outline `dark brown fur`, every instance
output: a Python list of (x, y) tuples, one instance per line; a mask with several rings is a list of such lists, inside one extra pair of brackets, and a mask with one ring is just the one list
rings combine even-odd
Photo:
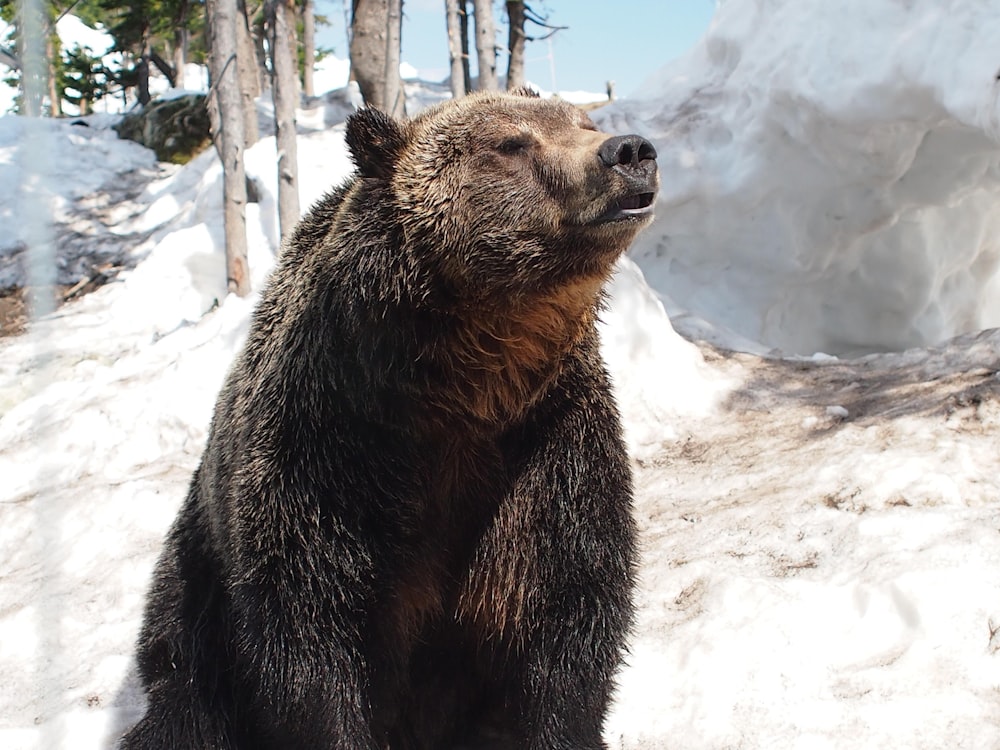
[(139, 671), (149, 693), (149, 712), (123, 740), (124, 750), (411, 750), (604, 748), (600, 732), (631, 619), (635, 545), (629, 469), (613, 399), (600, 358), (595, 326), (602, 284), (648, 213), (621, 209), (629, 197), (656, 190), (652, 148), (635, 136), (621, 149), (571, 106), (526, 96), (474, 95), (401, 124), (368, 109), (350, 119), (346, 137), (359, 173), (312, 208), (289, 243), (256, 311), (247, 343), (219, 397), (208, 445), (157, 569), (139, 645)]

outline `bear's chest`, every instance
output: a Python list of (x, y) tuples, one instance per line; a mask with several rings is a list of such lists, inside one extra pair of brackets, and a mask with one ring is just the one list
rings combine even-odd
[(467, 577), (470, 563), (481, 540), (494, 521), (502, 504), (507, 501), (516, 471), (512, 457), (499, 440), (454, 435), (440, 438), (422, 461), (418, 495), (405, 515), (402, 546), (395, 558), (394, 569), (387, 571), (387, 580), (393, 581), (387, 602), (400, 636), (407, 640), (423, 627), (454, 612), (462, 583)]

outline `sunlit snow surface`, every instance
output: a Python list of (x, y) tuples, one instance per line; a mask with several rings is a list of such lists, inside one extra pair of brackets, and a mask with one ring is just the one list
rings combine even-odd
[[(828, 344), (790, 345), (790, 341), (837, 341), (868, 349), (895, 284), (909, 284), (920, 258), (944, 265), (980, 251), (954, 245), (952, 256), (930, 244), (930, 227), (940, 236), (988, 241), (996, 208), (973, 209), (995, 190), (995, 113), (974, 75), (954, 72), (985, 58), (978, 35), (997, 35), (982, 7), (1000, 13), (994, 2), (956, 4), (943, 16), (932, 3), (875, 0), (835, 11), (825, 3), (730, 0), (684, 79), (676, 66), (660, 74), (657, 97), (603, 114), (606, 128), (652, 132), (661, 154), (664, 191), (657, 220), (631, 261), (624, 261), (612, 283), (601, 332), (635, 461), (642, 552), (637, 629), (606, 734), (610, 747), (625, 750), (756, 748), (1000, 748), (1000, 334), (988, 331), (930, 347), (848, 361), (824, 356), (768, 360), (758, 354), (777, 344), (810, 354)], [(82, 236), (110, 256), (128, 255), (133, 269), (0, 345), (0, 749), (106, 750), (143, 709), (131, 656), (151, 567), (200, 455), (217, 389), (244, 337), (252, 302), (223, 295), (221, 168), (211, 151), (182, 168), (157, 166), (147, 152), (101, 128), (35, 122), (46, 147), (43, 163), (24, 163), (24, 123), (0, 118), (0, 177), (0, 270), (17, 275), (24, 174), (43, 173), (58, 249)], [(839, 200), (847, 223), (860, 221), (856, 191), (879, 195), (893, 218), (874, 234), (911, 224), (916, 248), (935, 247), (875, 272), (858, 245), (854, 261), (889, 287), (824, 287), (841, 276), (818, 274), (808, 289), (791, 282), (825, 224), (818, 203)], [(319, 97), (299, 116), (302, 205), (308, 205), (349, 173), (340, 123), (354, 96), (345, 90)], [(876, 148), (865, 165), (852, 154), (870, 128), (877, 138), (896, 117), (900, 143), (922, 129), (946, 139), (948, 158), (927, 158), (919, 181), (927, 208), (904, 207), (876, 167), (890, 157)], [(251, 269), (258, 289), (276, 254), (274, 139), (266, 138), (247, 152), (248, 171), (263, 197), (247, 209)], [(757, 352), (736, 354), (678, 337), (642, 274), (659, 285), (682, 278), (696, 315), (677, 315), (677, 325)], [(761, 109), (743, 114), (765, 155), (752, 158), (726, 98), (736, 96), (716, 73), (729, 58), (730, 75)], [(871, 43), (895, 51), (926, 27), (924, 71), (914, 71), (916, 53), (874, 54), (859, 66), (829, 55)], [(825, 188), (812, 161), (770, 145), (796, 139), (812, 144), (819, 163), (853, 164), (855, 177)], [(802, 249), (782, 262), (777, 246), (733, 247), (730, 268), (723, 264), (725, 241), (749, 234)], [(753, 49), (774, 59), (772, 103), (766, 79), (738, 73)], [(441, 98), (441, 88), (409, 82), (411, 105)], [(847, 268), (832, 247), (813, 253), (826, 269)], [(878, 66), (896, 69), (898, 86), (871, 84)], [(692, 262), (701, 241), (705, 267), (683, 278), (677, 264)], [(805, 337), (822, 299), (824, 337)], [(796, 211), (775, 194), (793, 182)], [(912, 82), (942, 78), (917, 98)], [(754, 215), (773, 231), (753, 235)], [(740, 207), (741, 189), (761, 213)], [(782, 313), (764, 317), (761, 299)], [(985, 306), (970, 286), (966, 303)], [(904, 249), (898, 237), (878, 247)], [(855, 120), (844, 101), (859, 101)], [(697, 309), (695, 300), (726, 302)]]

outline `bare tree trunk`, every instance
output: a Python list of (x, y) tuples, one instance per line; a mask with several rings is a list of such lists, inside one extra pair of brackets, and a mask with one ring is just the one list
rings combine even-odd
[(498, 85), (496, 73), (496, 33), (491, 0), (473, 0), (479, 72), (478, 90), (498, 90)]
[(245, 0), (237, 0), (236, 36), (237, 40), (237, 57), (242, 111), (244, 119), (244, 135), (246, 148), (259, 141), (259, 130), (255, 100), (262, 93), (256, 60), (256, 53), (250, 30), (248, 11)]
[(387, 79), (391, 77), (394, 86), (403, 87), (399, 75), (399, 64), (391, 71), (386, 62), (389, 45), (389, 0), (353, 0), (353, 12), (351, 20), (351, 78), (357, 81), (366, 104), (386, 112), (394, 108), (395, 102), (386, 101)]
[(137, 80), (137, 95), (139, 103), (144, 106), (148, 104), (151, 100), (151, 96), (149, 88), (149, 57), (147, 53), (143, 52), (136, 66)]
[(48, 77), (49, 65), (45, 58), (46, 46), (42, 41), (50, 36), (49, 24), (41, 4), (19, 2), (16, 7), (18, 14), (18, 42), (21, 67), (21, 79), (20, 83), (22, 98), (20, 112), (27, 117), (40, 117), (45, 95), (49, 87)]
[(240, 12), (236, 0), (207, 0), (206, 4), (211, 35), (210, 60), (214, 97), (217, 101), (219, 117), (218, 130), (213, 134), (220, 152), (224, 176), (224, 219), (228, 289), (240, 296), (246, 296), (251, 289), (247, 257), (245, 210), (247, 201), (245, 172), (243, 156), (245, 140), (237, 55), (237, 24)]
[(174, 32), (174, 44), (172, 52), (173, 67), (176, 77), (176, 86), (183, 89), (186, 84), (184, 71), (187, 60), (187, 52), (189, 40), (189, 35), (186, 27), (189, 4), (188, 0), (184, 0), (178, 4), (177, 14), (174, 20), (175, 25)]
[(523, 86), (525, 82), (525, 45), (526, 37), (524, 28), (525, 20), (525, 3), (521, 0), (507, 0), (506, 4), (509, 26), (508, 48), (509, 54), (506, 87), (508, 91)]
[(262, 91), (267, 91), (271, 89), (270, 72), (268, 66), (268, 54), (265, 43), (265, 38), (267, 34), (264, 28), (264, 24), (262, 21), (252, 25), (251, 31), (254, 46), (258, 78), (261, 84)]
[(385, 88), (387, 37), (388, 24), (386, 0), (353, 0), (350, 48), (351, 72), (353, 78), (357, 81), (366, 105), (386, 111)]
[(52, 117), (58, 117), (62, 116), (62, 103), (58, 85), (58, 79), (54, 62), (57, 58), (56, 47), (51, 33), (46, 36), (46, 52), (48, 63), (48, 92), (50, 100), (50, 113)]
[(168, 80), (169, 86), (174, 89), (177, 85), (177, 79), (176, 70), (153, 49), (149, 47), (149, 52), (148, 56), (149, 60)]
[(401, 31), (402, 23), (402, 0), (388, 0), (386, 13), (387, 17), (386, 47), (385, 58), (386, 62), (385, 71), (385, 111), (392, 116), (397, 118), (405, 116), (405, 97), (400, 72)]
[(271, 56), (272, 84), (276, 131), (276, 144), (278, 156), (278, 207), (280, 232), (283, 240), (289, 237), (299, 218), (299, 208), (295, 111), (298, 100), (297, 71), (290, 42), (291, 34), (289, 19), (294, 17), (294, 10), (289, 6), (294, 0), (267, 0), (265, 7)]
[(303, 51), (304, 55), (303, 86), (303, 93), (308, 97), (315, 97), (314, 73), (315, 63), (315, 17), (314, 0), (304, 0), (302, 9), (303, 25)]
[(472, 91), (472, 84), (470, 66), (469, 23), (468, 0), (458, 0), (460, 15), (460, 27), (462, 66), (464, 85), (464, 89), (466, 93)]
[(186, 82), (184, 70), (186, 65), (188, 38), (188, 33), (185, 28), (179, 27), (174, 30), (174, 43), (172, 53), (172, 66), (176, 73), (176, 84), (178, 88), (184, 88)]
[(446, 16), (449, 49), (450, 67), (450, 85), (453, 98), (458, 99), (467, 93), (463, 68), (462, 35), (462, 22), (460, 17), (459, 0), (445, 0)]

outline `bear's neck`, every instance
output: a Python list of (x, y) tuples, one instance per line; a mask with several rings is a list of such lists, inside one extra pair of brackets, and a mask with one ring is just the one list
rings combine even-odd
[(483, 425), (504, 426), (517, 422), (552, 386), (573, 349), (594, 326), (604, 276), (583, 279), (512, 302), (508, 300), (494, 307), (488, 304), (462, 305), (451, 315), (451, 325), (445, 327), (439, 340), (420, 355), (428, 357), (442, 376), (432, 400), (434, 407), (452, 413), (463, 411), (465, 416)]

